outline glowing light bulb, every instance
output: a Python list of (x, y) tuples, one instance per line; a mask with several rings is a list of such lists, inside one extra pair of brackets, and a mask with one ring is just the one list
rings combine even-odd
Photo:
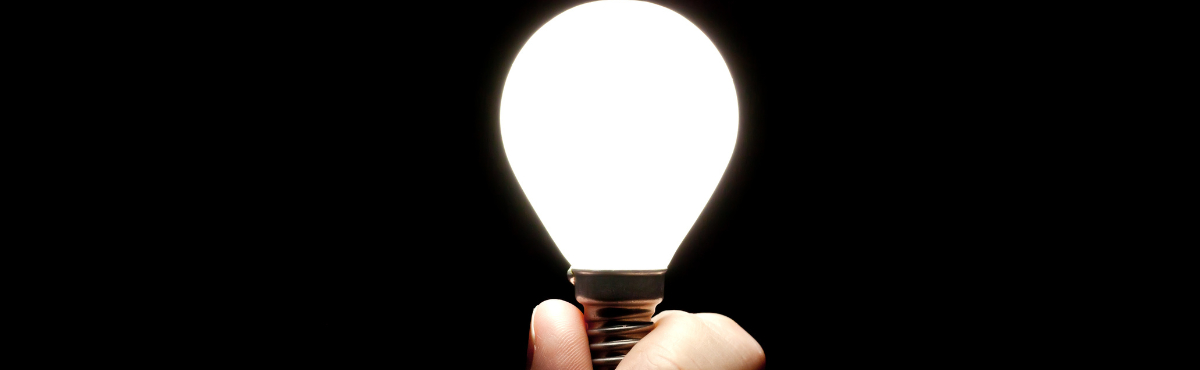
[(571, 263), (577, 301), (583, 304), (594, 368), (612, 368), (655, 326), (650, 320), (658, 303), (663, 300), (665, 269), (712, 194), (731, 157), (738, 131), (738, 106), (732, 78), (716, 47), (699, 29), (679, 14), (655, 4), (633, 1), (600, 1), (577, 6), (555, 17), (530, 37), (511, 67), (502, 95), (500, 121), (504, 148), (521, 187), (558, 248)]
[(699, 28), (677, 13), (657, 5), (635, 1), (598, 1), (577, 6), (552, 19), (529, 39), (513, 63), (504, 86), (500, 114), (503, 146), (519, 183), (556, 245), (576, 270), (664, 270), (710, 197), (732, 156), (738, 129), (737, 95), (728, 68), (714, 45)]

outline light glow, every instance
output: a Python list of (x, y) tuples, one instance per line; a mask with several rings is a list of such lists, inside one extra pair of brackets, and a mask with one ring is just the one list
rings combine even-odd
[(518, 182), (557, 246), (574, 268), (602, 270), (642, 270), (665, 269), (712, 194), (731, 157), (738, 131), (737, 95), (728, 68), (713, 43), (693, 23), (665, 7), (638, 1), (598, 1), (577, 6), (554, 18), (536, 32), (520, 51), (507, 77), (501, 101), (500, 120), (503, 145)]

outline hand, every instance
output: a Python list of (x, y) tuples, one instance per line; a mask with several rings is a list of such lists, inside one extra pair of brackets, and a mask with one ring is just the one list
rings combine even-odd
[[(755, 370), (765, 368), (765, 356), (761, 347), (750, 335), (731, 319), (722, 315), (710, 313), (693, 314), (681, 311), (665, 311), (652, 318), (657, 327), (632, 348), (616, 370)], [(548, 300), (535, 307), (530, 326), (527, 370), (592, 370), (584, 317), (575, 306), (560, 300)]]

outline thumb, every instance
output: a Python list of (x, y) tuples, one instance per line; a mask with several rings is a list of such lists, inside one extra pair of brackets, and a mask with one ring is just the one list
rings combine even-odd
[(655, 317), (656, 328), (634, 346), (616, 370), (755, 370), (765, 368), (765, 355), (760, 345), (743, 329), (731, 319), (722, 315), (709, 313), (693, 314), (681, 311), (665, 311)]

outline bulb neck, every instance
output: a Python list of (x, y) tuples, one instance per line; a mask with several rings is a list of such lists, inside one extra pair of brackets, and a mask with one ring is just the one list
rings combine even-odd
[(584, 306), (584, 313), (594, 369), (614, 369), (634, 345), (655, 327), (651, 321), (657, 305), (662, 302), (665, 283), (665, 270), (633, 271), (599, 270), (586, 270), (572, 269), (567, 273), (575, 288), (577, 301)]

